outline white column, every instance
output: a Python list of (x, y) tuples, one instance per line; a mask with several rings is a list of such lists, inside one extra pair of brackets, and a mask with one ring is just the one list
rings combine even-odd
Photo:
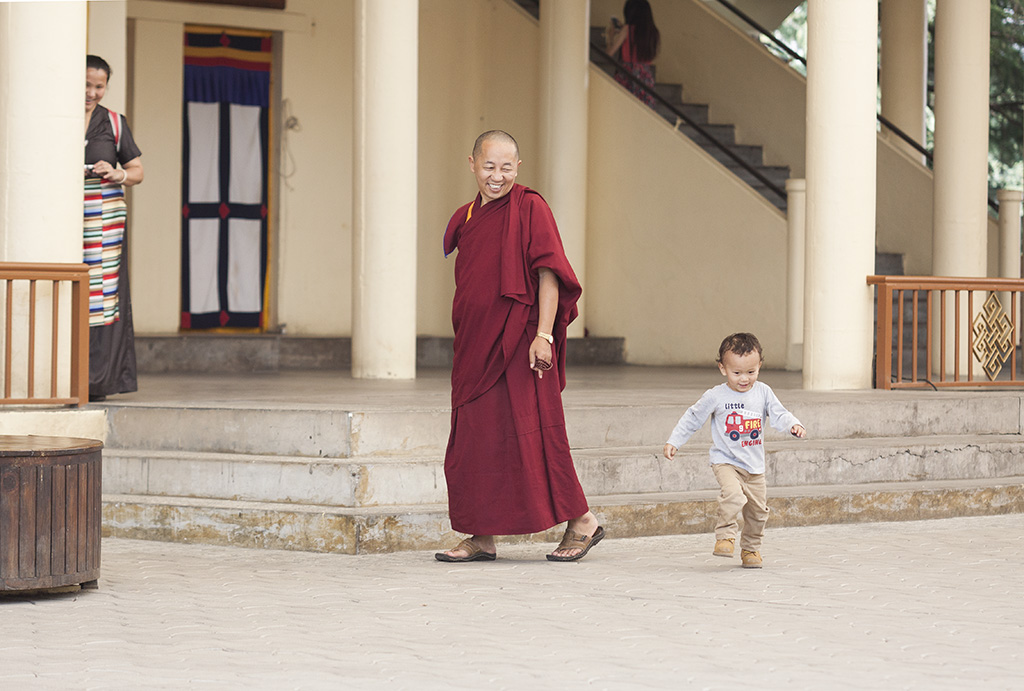
[(416, 371), (416, 287), (418, 100), (418, 0), (357, 0), (355, 32), (355, 143), (353, 277), (352, 374), (358, 378), (381, 379), (412, 379)]
[[(1000, 278), (1017, 279), (1021, 278), (1021, 251), (1022, 247), (1021, 226), (1021, 211), (1024, 194), (1017, 190), (1000, 190), (996, 193), (999, 206), (999, 235), (1000, 249), (999, 256)], [(999, 297), (1004, 308), (1008, 313), (1011, 309), (1011, 298), (1009, 292), (1002, 292)], [(1018, 317), (1016, 322), (1019, 326), (1019, 320), (1021, 304), (1021, 295), (1017, 296)]]
[[(986, 277), (987, 273), (987, 209), (989, 104), (989, 3), (979, 1), (939, 0), (936, 6), (935, 35), (934, 230), (933, 273), (938, 276)], [(952, 372), (954, 367), (953, 320), (948, 320), (946, 372)], [(966, 326), (961, 325), (961, 373), (966, 374)], [(951, 302), (947, 307), (948, 314), (953, 314), (954, 306)], [(961, 310), (966, 309), (966, 296)], [(933, 335), (941, 338), (937, 329)], [(980, 310), (981, 301), (975, 300)]]
[(86, 3), (82, 0), (71, 0), (63, 2), (0, 3), (0, 125), (0, 147), (5, 161), (0, 167), (0, 261), (35, 262), (82, 262), (82, 189), (84, 154), (84, 87), (86, 32)]
[(808, 0), (807, 142), (806, 147), (807, 224), (803, 387), (818, 390), (869, 388), (871, 384), (873, 295), (865, 280), (873, 272), (875, 233), (876, 136), (875, 123), (877, 44), (877, 9), (875, 3), (858, 0)]
[(102, 104), (109, 109), (121, 113), (126, 113), (127, 73), (128, 62), (127, 55), (127, 0), (107, 0), (103, 2), (88, 2), (87, 53), (97, 55), (105, 59), (110, 66), (112, 73)]
[(806, 179), (793, 179), (786, 180), (788, 235), (787, 290), (787, 347), (786, 370), (795, 371), (801, 369), (803, 358), (804, 322), (805, 261), (806, 253)]
[[(0, 3), (0, 152), (4, 153), (0, 171), (0, 262), (81, 263), (83, 234), (84, 94), (86, 28), (86, 2), (77, 0), (62, 2)], [(0, 343), (0, 347), (11, 346), (12, 392), (15, 396), (28, 395), (28, 366), (29, 293), (24, 281), (15, 284), (12, 314), (13, 336), (11, 344)], [(52, 293), (44, 283), (36, 294), (35, 394), (46, 391), (50, 385), (49, 348)], [(68, 394), (65, 384), (70, 358), (70, 340), (66, 337), (57, 344), (58, 394)], [(70, 315), (70, 291), (63, 291), (60, 314)], [(59, 329), (70, 335), (68, 316)]]
[(987, 267), (987, 211), (989, 103), (989, 3), (976, 1), (939, 0), (936, 7), (935, 48), (934, 274), (942, 276), (964, 276), (985, 277)]
[[(540, 15), (541, 43), (540, 90), (540, 149), (537, 153), (542, 161), (540, 190), (552, 208), (568, 258), (581, 283), (585, 288), (586, 182), (587, 161), (589, 62), (589, 0), (541, 0)], [(585, 323), (584, 304), (587, 295), (585, 290), (579, 305), (580, 316), (569, 328), (569, 337), (583, 337)]]
[[(925, 142), (926, 120), (925, 116), (927, 80), (927, 0), (881, 0), (881, 110), (883, 116), (921, 145)], [(890, 139), (910, 154), (923, 160), (922, 156), (897, 136), (892, 135)]]

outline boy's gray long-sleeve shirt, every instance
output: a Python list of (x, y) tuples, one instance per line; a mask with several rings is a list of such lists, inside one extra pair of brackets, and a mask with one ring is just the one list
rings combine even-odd
[(683, 414), (666, 443), (678, 448), (686, 443), (711, 416), (713, 445), (710, 450), (711, 465), (728, 463), (754, 474), (763, 474), (765, 470), (762, 421), (766, 416), (774, 429), (788, 433), (794, 425), (800, 425), (799, 420), (783, 406), (770, 387), (758, 380), (748, 392), (736, 392), (725, 383), (706, 391), (698, 401)]

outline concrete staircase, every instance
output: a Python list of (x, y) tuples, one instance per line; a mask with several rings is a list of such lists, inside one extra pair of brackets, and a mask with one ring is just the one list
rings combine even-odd
[[(735, 125), (709, 122), (709, 108), (708, 104), (687, 103), (683, 101), (683, 84), (655, 83), (655, 91), (699, 126), (705, 132), (759, 172), (764, 177), (784, 191), (789, 174), (788, 166), (764, 166), (762, 146), (736, 143)], [(692, 140), (716, 160), (782, 211), (786, 210), (787, 198), (776, 193), (694, 127), (661, 102), (656, 102), (653, 112), (673, 125), (678, 132)], [(603, 46), (603, 27), (591, 27), (591, 42)], [(613, 75), (616, 69), (606, 61), (592, 58), (592, 63), (607, 73)]]
[[(685, 103), (682, 98), (683, 86), (679, 84), (656, 83), (655, 90), (695, 122), (706, 132), (737, 155), (783, 191), (789, 175), (789, 166), (768, 166), (763, 163), (762, 146), (736, 143), (734, 124), (709, 123), (709, 106), (705, 104)], [(677, 131), (691, 139), (716, 160), (782, 211), (786, 210), (787, 198), (776, 193), (751, 173), (667, 107), (659, 101), (653, 111), (676, 127)]]
[[(655, 90), (671, 104), (678, 107), (702, 129), (728, 148), (783, 191), (789, 175), (789, 166), (766, 166), (763, 162), (762, 146), (736, 143), (734, 124), (710, 123), (708, 118), (709, 108), (707, 104), (684, 103), (682, 99), (683, 89), (682, 84), (656, 83)], [(665, 106), (659, 102), (654, 109), (655, 113), (674, 125), (681, 134), (689, 138), (782, 211), (786, 210), (787, 198), (773, 191), (730, 156)], [(540, 7), (538, 0), (514, 0), (535, 19), (539, 18)], [(592, 26), (590, 32), (590, 42), (603, 47), (605, 26)], [(606, 61), (592, 58), (592, 63), (609, 74), (614, 74), (615, 68)]]
[[(432, 396), (421, 404), (367, 405), (361, 409), (324, 406), (245, 404), (233, 406), (111, 405), (104, 461), (104, 535), (269, 548), (355, 553), (438, 548), (456, 540), (448, 526), (443, 461), (450, 413), (442, 397)], [(768, 479), (773, 526), (859, 521), (897, 520), (1024, 511), (1024, 457), (1021, 392), (964, 393), (853, 392), (843, 395), (788, 391), (780, 395), (809, 429), (810, 439), (800, 441), (767, 431)], [(617, 394), (572, 393), (566, 400), (567, 425), (580, 478), (595, 511), (612, 537), (708, 532), (714, 527), (716, 484), (706, 461), (710, 437), (707, 427), (670, 463), (659, 458), (662, 444), (680, 414), (701, 392), (687, 389), (672, 400), (625, 384)], [(557, 529), (544, 536), (524, 536), (524, 540), (555, 540)]]

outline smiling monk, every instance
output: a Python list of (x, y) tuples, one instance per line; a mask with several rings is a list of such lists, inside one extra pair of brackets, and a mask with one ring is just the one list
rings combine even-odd
[(564, 378), (566, 326), (576, 317), (581, 287), (566, 258), (551, 210), (538, 193), (514, 182), (520, 165), (518, 144), (507, 132), (493, 130), (478, 136), (469, 162), (480, 191), (474, 201), (457, 210), (448, 225), (444, 240), (445, 256), (458, 249), (455, 267), (456, 290), (453, 304), (454, 348), (451, 432), (444, 462), (452, 529), (472, 535), (451, 550), (434, 555), (444, 562), (493, 561), (496, 557), (494, 536), (540, 532), (567, 520), (568, 524), (561, 543), (547, 558), (552, 561), (577, 561), (605, 536), (589, 509), (570, 455), (561, 400)]

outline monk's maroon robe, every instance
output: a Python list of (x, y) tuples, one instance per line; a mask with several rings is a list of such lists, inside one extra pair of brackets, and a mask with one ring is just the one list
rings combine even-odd
[[(445, 255), (459, 248), (455, 266), (456, 291), (453, 304), (454, 348), (451, 431), (445, 461), (451, 525), (458, 532), (485, 535), (523, 534), (542, 531), (587, 512), (588, 507), (570, 455), (561, 400), (564, 378), (566, 326), (576, 317), (581, 287), (565, 255), (552, 213), (539, 193), (517, 184), (506, 196), (481, 206), (480, 197), (459, 209), (449, 222), (444, 241)], [(529, 348), (538, 330), (539, 268), (549, 267), (559, 279), (559, 303), (554, 327), (553, 366), (540, 380), (529, 366)]]

